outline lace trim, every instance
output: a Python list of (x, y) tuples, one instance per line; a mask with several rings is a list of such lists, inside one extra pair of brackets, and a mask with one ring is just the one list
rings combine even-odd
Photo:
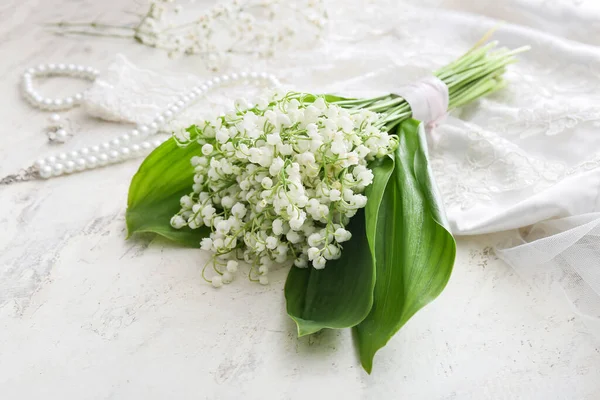
[[(529, 156), (511, 142), (483, 130), (472, 127), (465, 135), (468, 144), (462, 158), (447, 151), (432, 151), (432, 168), (447, 208), (458, 207), (463, 210), (473, 207), (479, 202), (489, 202), (498, 194), (514, 191), (527, 192), (531, 195), (545, 190), (570, 176), (589, 171), (600, 167), (600, 153), (569, 168), (564, 162), (555, 162)], [(444, 140), (435, 147), (444, 146)]]

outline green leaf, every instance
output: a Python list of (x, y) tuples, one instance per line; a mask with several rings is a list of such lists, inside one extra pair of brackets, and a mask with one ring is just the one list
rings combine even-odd
[(158, 234), (177, 243), (190, 247), (199, 247), (200, 240), (210, 234), (210, 230), (206, 226), (193, 230), (187, 227), (180, 229), (175, 229), (170, 226), (170, 218), (180, 210), (180, 198), (192, 191), (194, 171), (190, 163), (191, 156), (201, 154), (200, 146), (195, 140), (185, 147), (179, 147), (174, 139), (170, 139), (157, 148), (146, 158), (133, 178), (129, 190), (126, 218), (128, 237), (137, 232), (150, 232)]
[(375, 249), (377, 222), (377, 217), (383, 197), (385, 189), (386, 188), (390, 177), (394, 169), (394, 159), (390, 157), (386, 157), (369, 166), (372, 171), (374, 176), (372, 184), (366, 189), (365, 193), (368, 199), (365, 211), (366, 232), (370, 250), (374, 257), (376, 262), (376, 254)]
[(373, 306), (368, 316), (355, 328), (361, 362), (365, 370), (370, 374), (375, 353), (419, 310), (438, 296), (446, 285), (451, 273), (456, 251), (455, 243), (442, 210), (440, 197), (437, 193), (427, 158), (427, 150), (424, 131), (418, 121), (408, 120), (400, 125), (398, 131), (399, 147), (395, 154), (395, 169), (386, 187), (376, 220), (376, 235), (375, 247), (377, 280), (375, 285)]
[(373, 298), (375, 260), (367, 236), (375, 238), (375, 225), (365, 225), (365, 215), (376, 215), (385, 187), (393, 169), (393, 160), (388, 158), (371, 167), (374, 173), (374, 181), (367, 191), (368, 200), (367, 207), (356, 214), (347, 227), (352, 233), (352, 239), (345, 244), (340, 259), (328, 261), (324, 270), (317, 270), (311, 267), (302, 269), (294, 267), (290, 270), (285, 286), (285, 293), (288, 314), (297, 323), (299, 336), (314, 333), (324, 328), (345, 328), (355, 326), (365, 318), (372, 306)]
[(334, 328), (338, 329), (354, 326), (364, 319), (371, 307), (373, 298), (374, 274), (374, 261), (371, 254), (366, 236), (364, 212), (361, 211), (354, 216), (347, 228), (352, 233), (352, 237), (344, 246), (341, 258), (337, 260), (330, 260), (324, 269), (317, 270), (311, 266), (304, 268), (291, 267), (284, 288), (288, 314), (297, 324), (299, 337), (314, 333), (324, 328)]

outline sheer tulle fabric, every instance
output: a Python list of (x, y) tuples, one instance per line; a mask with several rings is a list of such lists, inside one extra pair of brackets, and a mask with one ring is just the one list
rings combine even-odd
[(495, 253), (517, 271), (519, 275), (541, 290), (549, 292), (554, 291), (556, 286), (560, 287), (579, 313), (599, 328), (600, 314), (600, 213), (589, 213), (565, 218), (541, 222), (534, 225), (510, 242), (498, 247)]

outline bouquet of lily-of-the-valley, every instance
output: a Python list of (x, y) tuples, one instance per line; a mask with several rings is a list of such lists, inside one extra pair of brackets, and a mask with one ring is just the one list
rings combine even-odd
[(216, 288), (229, 283), (244, 269), (251, 280), (267, 285), (269, 269), (281, 264), (291, 266), (284, 290), (288, 314), (297, 324), (299, 337), (325, 329), (353, 328), (363, 368), (370, 374), (374, 355), (415, 313), (441, 293), (450, 277), (456, 250), (429, 167), (424, 125), (419, 119), (434, 119), (430, 111), (442, 105), (444, 113), (504, 87), (504, 70), (521, 50), (499, 49), (494, 43), (475, 47), (459, 59), (435, 72), (432, 77), (403, 88), (400, 92), (366, 100), (295, 92), (275, 93), (251, 103), (238, 99), (230, 112), (197, 123), (163, 144), (148, 156), (133, 179), (128, 198), (127, 223), (129, 234), (152, 231), (176, 242), (210, 252), (211, 256), (201, 275)]

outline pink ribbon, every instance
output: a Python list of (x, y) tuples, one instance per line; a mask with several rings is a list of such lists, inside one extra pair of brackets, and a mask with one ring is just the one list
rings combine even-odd
[(449, 94), (447, 85), (438, 78), (433, 75), (410, 84), (402, 86), (394, 92), (406, 100), (410, 106), (412, 113), (412, 118), (424, 122), (429, 128), (434, 127), (444, 119), (447, 113), (449, 102)]

